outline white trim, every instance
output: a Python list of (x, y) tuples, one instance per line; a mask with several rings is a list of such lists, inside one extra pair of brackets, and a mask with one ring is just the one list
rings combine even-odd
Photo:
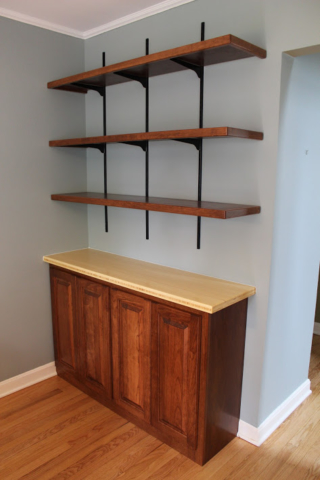
[(11, 378), (7, 380), (0, 382), (0, 398), (4, 397), (22, 389), (40, 382), (53, 376), (57, 375), (55, 364), (56, 363), (52, 362), (47, 364), (19, 375)]
[(314, 329), (313, 333), (317, 335), (320, 335), (320, 323), (316, 322), (314, 324)]
[(125, 16), (113, 21), (87, 31), (83, 32), (82, 37), (83, 39), (87, 39), (104, 33), (108, 31), (112, 30), (143, 19), (156, 14), (161, 13), (167, 10), (195, 1), (196, 0), (166, 0), (152, 6), (131, 14)]
[(310, 387), (310, 380), (306, 380), (303, 384), (278, 407), (274, 411), (258, 428), (251, 425), (241, 420), (240, 419), (239, 426), (238, 437), (257, 446), (259, 446), (276, 430), (297, 407), (312, 393)]
[(59, 33), (82, 39), (84, 40), (131, 23), (168, 10), (194, 1), (196, 0), (165, 0), (152, 6), (110, 22), (89, 30), (83, 31), (74, 29), (24, 14), (8, 9), (0, 7), (0, 15), (7, 18), (27, 24)]
[(40, 19), (32, 16), (27, 15), (11, 10), (0, 7), (0, 16), (4, 17), (27, 24), (59, 33), (79, 38), (84, 38), (84, 34), (80, 31), (76, 30)]

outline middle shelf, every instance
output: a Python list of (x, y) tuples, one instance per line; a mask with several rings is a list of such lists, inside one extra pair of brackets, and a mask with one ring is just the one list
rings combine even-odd
[(251, 215), (260, 213), (260, 206), (246, 205), (216, 202), (187, 200), (155, 197), (150, 197), (131, 195), (109, 194), (90, 192), (82, 192), (78, 193), (53, 194), (51, 197), (52, 200), (76, 203), (99, 205), (161, 212), (190, 215), (201, 217), (207, 217), (221, 219), (228, 219), (238, 217)]
[(190, 141), (197, 139), (219, 137), (235, 137), (256, 140), (263, 140), (263, 133), (249, 130), (227, 127), (216, 127), (214, 128), (204, 128), (177, 130), (135, 133), (115, 135), (109, 135), (57, 140), (53, 140), (49, 142), (49, 146), (54, 147), (92, 147), (112, 143), (119, 143), (138, 144), (141, 142), (165, 140)]

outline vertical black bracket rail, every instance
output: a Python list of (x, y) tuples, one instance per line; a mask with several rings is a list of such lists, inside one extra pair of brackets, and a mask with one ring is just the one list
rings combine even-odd
[[(102, 95), (103, 99), (103, 135), (106, 136), (107, 134), (107, 128), (106, 107), (106, 86), (105, 88), (104, 86)], [(107, 144), (105, 144), (103, 152), (104, 156), (104, 195), (107, 196)], [(108, 208), (106, 205), (104, 209), (105, 215), (105, 232), (108, 232)], [(102, 57), (102, 66), (105, 67), (105, 52), (103, 52)]]
[[(147, 140), (146, 144), (145, 155), (145, 192), (146, 200), (148, 200), (149, 194), (149, 143)], [(146, 132), (149, 132), (149, 78), (147, 76), (145, 86), (145, 128)], [(146, 239), (149, 240), (149, 212), (147, 209), (146, 214)], [(149, 39), (146, 39), (146, 55), (149, 55)]]
[[(204, 95), (204, 66), (202, 65), (198, 74), (200, 81), (200, 96), (199, 119), (199, 128), (203, 128), (203, 117)], [(198, 164), (198, 201), (201, 202), (202, 198), (202, 174), (203, 152), (203, 139), (201, 138), (199, 143)], [(201, 241), (201, 217), (197, 217), (197, 249), (200, 249)], [(205, 22), (201, 22), (201, 41), (205, 41)]]
[[(199, 128), (203, 128), (203, 116), (204, 94), (204, 66), (195, 65), (184, 60), (177, 58), (172, 58), (171, 60), (176, 63), (181, 65), (195, 72), (200, 80), (200, 95), (199, 118)], [(198, 152), (198, 201), (201, 202), (202, 196), (202, 174), (203, 152), (203, 140), (202, 138), (198, 140), (193, 139), (183, 140), (179, 139), (179, 141), (192, 144), (197, 148)], [(201, 217), (197, 217), (197, 249), (200, 249), (201, 239)], [(205, 41), (205, 22), (201, 22), (201, 41)]]

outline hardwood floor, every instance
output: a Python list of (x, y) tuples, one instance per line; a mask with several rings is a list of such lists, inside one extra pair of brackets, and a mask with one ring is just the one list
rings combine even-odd
[(309, 376), (311, 380), (313, 393), (277, 430), (259, 449), (240, 439), (235, 439), (203, 467), (198, 465), (115, 414), (59, 378), (55, 377), (4, 398), (0, 400), (0, 480), (26, 479), (35, 480), (72, 478), (76, 479), (109, 480), (117, 478), (124, 480), (233, 480), (237, 479), (256, 480), (312, 480), (320, 480), (320, 336), (314, 336)]

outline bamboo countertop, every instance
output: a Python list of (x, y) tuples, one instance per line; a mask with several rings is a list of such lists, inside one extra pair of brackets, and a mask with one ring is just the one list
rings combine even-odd
[(256, 287), (231, 282), (146, 262), (116, 255), (92, 249), (83, 249), (43, 257), (44, 262), (120, 286), (185, 306), (209, 313), (213, 313), (256, 294)]

